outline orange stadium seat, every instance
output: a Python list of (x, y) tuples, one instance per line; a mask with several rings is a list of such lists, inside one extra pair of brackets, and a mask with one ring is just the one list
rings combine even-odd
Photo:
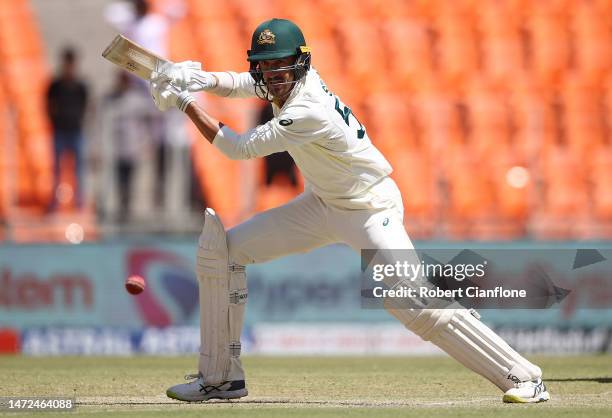
[(609, 144), (594, 151), (592, 157), (592, 167), (589, 173), (589, 179), (591, 184), (592, 202), (592, 222), (582, 231), (581, 238), (596, 239), (609, 239), (612, 235), (612, 148)]
[(233, 2), (229, 1), (222, 2), (215, 0), (188, 0), (187, 7), (189, 15), (195, 19), (204, 22), (214, 21), (218, 20), (223, 21), (233, 19), (236, 13)]
[(2, 153), (0, 153), (0, 220), (4, 220), (7, 215), (7, 205), (9, 197), (8, 173), (11, 169), (8, 164), (11, 157), (8, 153), (9, 145), (9, 133), (8, 108), (2, 86), (0, 86), (0, 149), (2, 149)]
[(469, 119), (470, 133), (469, 142), (476, 153), (484, 158), (494, 153), (497, 148), (509, 143), (511, 134), (510, 111), (505, 95), (488, 80), (482, 78), (474, 77), (467, 90), (465, 98), (469, 111)]
[(459, 85), (471, 75), (479, 70), (479, 53), (473, 15), (465, 10), (447, 10), (442, 7), (442, 12), (436, 15), (435, 20), (435, 28), (438, 34), (439, 56), (438, 68), (445, 77), (455, 85)]
[(596, 86), (589, 85), (577, 74), (567, 75), (563, 88), (564, 120), (564, 124), (568, 143), (577, 154), (584, 157), (594, 148), (602, 144), (605, 140), (605, 108), (603, 105), (603, 92)]
[(419, 90), (412, 95), (418, 125), (421, 129), (421, 135), (424, 139), (424, 144), (432, 155), (436, 156), (437, 163), (443, 175), (456, 148), (461, 146), (465, 141), (465, 132), (463, 128), (456, 95), (451, 92), (449, 88), (444, 85), (443, 81), (432, 76), (427, 82), (419, 86)]
[(382, 35), (378, 26), (373, 22), (365, 20), (344, 20), (338, 23), (338, 27), (341, 39), (341, 50), (346, 59), (344, 67), (346, 76), (350, 79), (356, 89), (361, 90), (362, 94), (367, 95), (384, 89), (386, 77), (380, 75), (386, 73), (386, 62), (381, 43), (381, 39)]
[(33, 14), (27, 1), (11, 2), (12, 10), (0, 12), (0, 56), (4, 62), (1, 69), (3, 86), (16, 113), (17, 156), (16, 171), (18, 175), (16, 185), (17, 201), (21, 204), (42, 206), (46, 204), (50, 190), (50, 176), (51, 156), (49, 150), (49, 135), (46, 119), (45, 107), (43, 101), (48, 75), (40, 39)]
[(49, 134), (46, 124), (46, 120), (42, 119), (36, 117), (34, 112), (32, 112), (32, 117), (16, 132), (19, 137), (18, 148), (18, 157), (21, 169), (19, 180), (19, 187), (20, 193), (19, 200), (25, 204), (33, 204), (37, 206), (42, 207), (46, 205), (50, 196), (51, 190), (51, 173), (52, 155)]
[[(36, 23), (33, 19), (32, 12), (29, 8), (24, 8), (22, 9), (16, 8), (12, 14), (2, 19), (3, 23), (3, 27), (0, 31), (0, 36), (3, 40), (8, 39), (18, 39), (22, 34), (26, 42), (30, 41), (34, 39), (29, 35), (32, 33), (36, 34)], [(40, 40), (35, 42), (40, 45)], [(23, 34), (18, 31), (23, 30)]]
[(510, 167), (506, 165), (502, 166), (505, 170), (498, 174), (494, 179), (494, 185), (496, 193), (496, 208), (499, 212), (501, 222), (515, 222), (510, 226), (518, 227), (515, 231), (515, 236), (520, 237), (525, 233), (524, 228), (530, 209), (530, 190), (526, 187), (519, 187), (510, 183), (507, 177), (512, 169), (527, 169), (522, 166), (516, 166)]
[[(342, 62), (339, 55), (339, 51), (337, 43), (332, 39), (315, 38), (311, 41), (307, 40), (311, 47), (312, 51), (312, 65), (319, 73), (325, 82), (329, 82), (329, 77), (336, 79), (342, 77)], [(333, 88), (330, 84), (330, 89)]]
[(612, 18), (612, 14), (610, 11), (610, 3), (606, 8), (598, 7), (598, 3), (585, 1), (575, 3), (572, 15), (573, 16), (572, 27), (574, 38), (575, 58), (578, 71), (586, 78), (591, 81), (600, 82), (602, 78), (612, 67), (612, 32), (609, 23)]
[(408, 2), (404, 0), (369, 0), (369, 10), (376, 16), (380, 17), (383, 21), (411, 19), (416, 17), (426, 20), (427, 18), (427, 2), (419, 1), (412, 1)]
[(568, 239), (576, 236), (579, 225), (588, 218), (589, 199), (583, 161), (568, 147), (562, 146), (551, 147), (544, 155), (545, 159), (542, 175), (544, 182), (541, 204), (538, 211), (533, 214), (530, 227), (535, 237), (546, 239)]
[(249, 43), (244, 40), (236, 21), (232, 20), (216, 21), (207, 22), (196, 27), (196, 42), (200, 43), (204, 67), (211, 71), (223, 71), (227, 70), (240, 71), (248, 71), (248, 64), (246, 60), (246, 51), (249, 47)]
[(596, 219), (603, 222), (612, 223), (612, 148), (609, 144), (608, 146), (598, 148), (593, 154), (593, 168), (590, 172), (590, 179), (593, 186), (593, 207), (594, 215)]
[(553, 104), (553, 95), (534, 80), (528, 77), (516, 79), (509, 97), (509, 102), (511, 107), (515, 132), (513, 141), (531, 162), (540, 160), (542, 152), (556, 141), (558, 120), (556, 119), (555, 108)]
[(284, 17), (276, 15), (280, 8), (277, 6), (278, 2), (277, 0), (232, 0), (237, 13), (242, 19), (241, 29), (247, 34), (250, 40), (252, 33), (259, 24), (272, 18), (273, 17)]
[(427, 21), (420, 17), (409, 17), (402, 20), (394, 19), (385, 22), (381, 28), (386, 40), (387, 61), (389, 65), (390, 74), (394, 88), (404, 90), (415, 87), (424, 74), (432, 73), (434, 56), (432, 48), (431, 35), (431, 30)]
[(2, 47), (0, 55), (4, 60), (8, 60), (17, 59), (34, 55), (41, 54), (42, 48), (40, 41), (36, 33), (26, 32), (20, 33), (23, 29), (18, 23), (16, 24), (7, 25), (0, 29), (0, 43)]
[(390, 94), (379, 94), (371, 97), (366, 110), (365, 114), (369, 116), (369, 120), (361, 122), (367, 127), (369, 137), (385, 156), (390, 156), (399, 150), (407, 149), (411, 149), (419, 146), (417, 134), (418, 127), (414, 110), (410, 105), (406, 97), (400, 94), (388, 93)]
[[(314, 4), (306, 2), (300, 5), (290, 2), (285, 2), (278, 0), (234, 0), (236, 10), (242, 21), (242, 28), (247, 36), (250, 43), (252, 33), (259, 24), (274, 17), (276, 18), (293, 20), (302, 30), (307, 41), (313, 29), (318, 30), (319, 26), (323, 19), (319, 10)], [(311, 13), (303, 14), (306, 7), (319, 12), (316, 15)]]
[(30, 6), (28, 0), (17, 0), (15, 1), (4, 1), (0, 2), (0, 19), (13, 19), (17, 15), (30, 12)]
[(602, 86), (603, 90), (602, 96), (602, 100), (605, 111), (604, 116), (606, 123), (606, 127), (608, 128), (606, 132), (607, 133), (606, 138), (609, 143), (612, 139), (612, 75), (610, 75)]
[(448, 236), (456, 239), (463, 238), (477, 238), (481, 230), (493, 221), (495, 205), (495, 196), (493, 186), (488, 172), (481, 159), (477, 157), (473, 150), (468, 147), (456, 148), (452, 156), (451, 161), (448, 165), (448, 174), (445, 178), (448, 185), (448, 192), (446, 206), (444, 215), (446, 220), (445, 225)]
[(362, 19), (370, 17), (370, 18), (375, 17), (368, 14), (371, 10), (367, 6), (367, 1), (356, 2), (351, 0), (318, 0), (319, 7), (323, 10), (325, 14), (329, 15), (332, 20), (338, 22), (346, 19), (347, 20)]
[(530, 35), (531, 55), (531, 68), (538, 79), (552, 86), (557, 86), (561, 83), (564, 72), (568, 69), (570, 62), (570, 36), (566, 16), (563, 10), (551, 7), (549, 2), (532, 2), (533, 11), (526, 23)]
[(294, 22), (300, 27), (304, 34), (306, 40), (308, 44), (312, 44), (312, 41), (316, 39), (323, 40), (329, 40), (333, 37), (334, 23), (323, 8), (323, 6), (312, 2), (291, 2), (281, 1), (278, 6), (280, 12), (279, 16), (286, 18)]
[(435, 163), (426, 150), (413, 146), (400, 146), (391, 153), (385, 154), (394, 169), (392, 176), (402, 193), (405, 214), (404, 219), (406, 227), (411, 238), (421, 239), (430, 238), (434, 233), (434, 227), (439, 219), (440, 201), (437, 185)]
[(508, 238), (517, 238), (525, 235), (526, 225), (532, 205), (532, 199), (536, 180), (535, 174), (521, 150), (511, 145), (507, 144), (494, 148), (490, 155), (486, 156), (486, 169), (491, 179), (495, 192), (495, 211), (499, 228), (497, 233)]
[(455, 14), (470, 13), (474, 12), (478, 0), (417, 0), (416, 2), (422, 12), (431, 17), (435, 17), (447, 13)]
[[(43, 56), (38, 54), (32, 55), (23, 55), (15, 57), (8, 62), (3, 63), (2, 69), (3, 77), (7, 83), (17, 83), (24, 86), (14, 87), (16, 86), (6, 86), (11, 87), (11, 91), (25, 90), (30, 91), (37, 89), (46, 88), (46, 83), (48, 80), (48, 66)], [(0, 51), (4, 48), (4, 44), (0, 44)], [(30, 83), (24, 83), (26, 77)]]
[(505, 82), (516, 73), (524, 70), (522, 42), (520, 36), (520, 19), (519, 10), (514, 9), (509, 2), (484, 2), (478, 6), (478, 27), (481, 34), (483, 69), (489, 77), (498, 82)]
[(194, 35), (192, 30), (194, 25), (187, 19), (182, 19), (181, 21), (177, 22), (170, 27), (168, 37), (168, 41), (169, 57), (172, 61), (177, 62), (194, 59), (194, 49), (192, 44)]

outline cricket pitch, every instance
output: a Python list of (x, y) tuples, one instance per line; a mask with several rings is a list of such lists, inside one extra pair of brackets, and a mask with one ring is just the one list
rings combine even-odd
[[(249, 396), (239, 400), (189, 404), (170, 399), (165, 396), (166, 387), (182, 382), (183, 374), (194, 373), (197, 361), (194, 357), (46, 357), (0, 356), (0, 396), (57, 396), (75, 398), (77, 406), (73, 416), (142, 416), (271, 417), (453, 417), (459, 416), (534, 417), (542, 418), (564, 416), (599, 417), (612, 416), (612, 356), (541, 356), (532, 358), (542, 367), (552, 399), (547, 403), (527, 405), (502, 404), (500, 391), (482, 378), (475, 375), (449, 358), (439, 357), (244, 357)], [(3, 413), (7, 416), (25, 416), (25, 414)], [(57, 415), (49, 411), (45, 416)]]

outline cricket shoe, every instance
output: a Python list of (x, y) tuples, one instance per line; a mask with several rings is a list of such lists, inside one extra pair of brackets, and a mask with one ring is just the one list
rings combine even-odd
[(506, 391), (503, 397), (503, 402), (508, 403), (531, 403), (544, 402), (549, 400), (550, 396), (543, 381), (539, 378), (536, 380), (517, 383), (515, 387)]
[(243, 397), (248, 395), (244, 380), (229, 381), (214, 385), (206, 384), (201, 373), (184, 376), (186, 380), (193, 380), (190, 382), (176, 385), (169, 388), (166, 393), (168, 397), (178, 400), (190, 402), (195, 402), (206, 401), (210, 399), (234, 399)]

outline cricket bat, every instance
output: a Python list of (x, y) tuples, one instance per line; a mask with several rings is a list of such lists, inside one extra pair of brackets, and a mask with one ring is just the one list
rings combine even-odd
[(151, 73), (155, 71), (159, 71), (162, 66), (172, 62), (157, 55), (122, 35), (117, 35), (109, 45), (105, 49), (102, 54), (103, 57), (114, 64), (130, 72), (140, 78), (147, 81), (151, 80)]

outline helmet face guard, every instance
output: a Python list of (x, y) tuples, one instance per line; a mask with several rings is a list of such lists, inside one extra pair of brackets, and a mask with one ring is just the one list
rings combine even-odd
[[(267, 101), (272, 101), (273, 97), (269, 91), (272, 85), (277, 86), (289, 84), (294, 85), (300, 81), (307, 73), (310, 67), (311, 56), (309, 50), (305, 52), (300, 51), (296, 56), (295, 63), (291, 65), (263, 71), (259, 65), (259, 61), (251, 61), (249, 72), (255, 81), (255, 92), (258, 97)], [(272, 74), (290, 71), (293, 71), (293, 80), (270, 83), (265, 81), (264, 74)], [(302, 47), (303, 50), (308, 48)], [(290, 94), (291, 90), (287, 93)]]

